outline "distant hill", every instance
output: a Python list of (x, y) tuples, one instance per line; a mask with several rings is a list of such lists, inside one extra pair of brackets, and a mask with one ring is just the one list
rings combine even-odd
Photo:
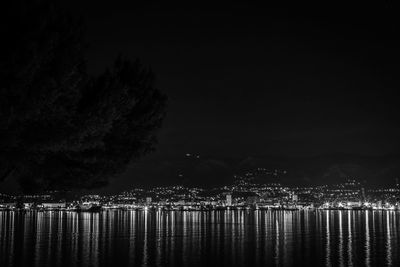
[(127, 182), (133, 186), (146, 186), (180, 184), (192, 186), (212, 187), (231, 183), (235, 180), (234, 175), (241, 175), (259, 168), (264, 168), (272, 171), (276, 169), (279, 171), (278, 175), (258, 175), (256, 181), (264, 183), (277, 182), (290, 185), (312, 185), (337, 183), (351, 178), (366, 182), (371, 186), (383, 186), (395, 184), (395, 179), (400, 176), (400, 155), (389, 155), (380, 157), (345, 154), (336, 154), (311, 157), (276, 157), (272, 156), (239, 158), (221, 158), (185, 156), (168, 159), (148, 159), (134, 166), (119, 180), (115, 181), (117, 185), (122, 183), (126, 187)]

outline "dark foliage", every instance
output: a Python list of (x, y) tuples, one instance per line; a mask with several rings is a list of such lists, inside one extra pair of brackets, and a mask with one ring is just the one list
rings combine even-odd
[(90, 77), (87, 73), (83, 54), (84, 46), (82, 35), (82, 24), (68, 15), (50, 1), (31, 1), (23, 0), (10, 3), (1, 10), (1, 21), (2, 46), (0, 56), (0, 181), (8, 177), (18, 179), (24, 191), (78, 188), (91, 188), (105, 185), (110, 177), (124, 170), (128, 163), (154, 149), (156, 141), (155, 132), (160, 126), (164, 116), (165, 98), (153, 85), (153, 73), (144, 67), (138, 61), (132, 62), (120, 58), (116, 60), (114, 66), (98, 77)]

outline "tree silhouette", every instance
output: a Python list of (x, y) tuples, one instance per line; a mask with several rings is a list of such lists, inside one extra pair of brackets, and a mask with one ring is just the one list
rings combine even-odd
[(51, 1), (41, 0), (18, 0), (9, 4), (2, 10), (1, 33), (4, 40), (0, 54), (0, 181), (10, 177), (17, 179), (24, 191), (79, 188), (91, 188), (105, 185), (110, 177), (122, 171), (127, 164), (154, 149), (156, 142), (155, 133), (160, 126), (164, 116), (166, 98), (154, 85), (154, 77), (152, 71), (146, 68), (138, 61), (131, 62), (119, 57), (112, 67), (97, 77), (89, 77), (85, 65), (82, 23), (74, 19)]

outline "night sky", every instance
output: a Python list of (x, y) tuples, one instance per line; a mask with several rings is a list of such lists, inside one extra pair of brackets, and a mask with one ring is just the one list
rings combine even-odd
[[(265, 158), (313, 158), (334, 155), (380, 158), (386, 155), (398, 155), (400, 148), (399, 99), (397, 92), (399, 85), (399, 22), (398, 9), (389, 1), (377, 1), (374, 5), (365, 3), (351, 6), (337, 2), (333, 5), (285, 6), (259, 6), (248, 3), (209, 4), (205, 2), (174, 4), (170, 2), (133, 1), (117, 2), (80, 1), (68, 4), (78, 14), (82, 14), (86, 21), (87, 56), (89, 68), (93, 74), (101, 73), (120, 53), (131, 58), (139, 58), (153, 69), (157, 77), (157, 86), (169, 97), (167, 116), (159, 135), (158, 150), (131, 167), (125, 175), (115, 180), (106, 190), (119, 190), (127, 186), (163, 183), (175, 183), (188, 166), (185, 162), (187, 153), (200, 156), (199, 163), (189, 163), (201, 173), (218, 180), (221, 169), (230, 169), (223, 175), (229, 175), (242, 160)], [(208, 179), (199, 174), (196, 179)]]
[(265, 154), (296, 155), (300, 156), (339, 152), (363, 154), (381, 154), (397, 152), (399, 148), (399, 126), (396, 122), (398, 101), (396, 94), (398, 83), (398, 39), (397, 14), (390, 5), (349, 7), (322, 7), (318, 10), (258, 7), (249, 4), (209, 5), (176, 5), (165, 4), (119, 5), (99, 4), (81, 7), (87, 21), (89, 67), (95, 72), (100, 71), (115, 58), (118, 53), (132, 57), (138, 57), (153, 68), (158, 78), (158, 85), (169, 97), (168, 116), (160, 136), (160, 153), (167, 154), (197, 153), (215, 156)]

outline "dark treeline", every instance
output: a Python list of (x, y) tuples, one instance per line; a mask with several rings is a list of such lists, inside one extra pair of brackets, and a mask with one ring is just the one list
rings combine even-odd
[(72, 16), (52, 1), (42, 0), (38, 1), (20, 0), (3, 4), (0, 15), (1, 19), (0, 82), (0, 182), (6, 179), (17, 179), (24, 191), (99, 187), (105, 185), (110, 177), (123, 171), (130, 162), (154, 149), (156, 142), (155, 133), (160, 126), (164, 116), (166, 97), (154, 85), (154, 76), (151, 70), (145, 67), (137, 60), (133, 62), (121, 57), (116, 60), (114, 65), (97, 77), (91, 77), (87, 71), (84, 54), (86, 47), (82, 22)]

